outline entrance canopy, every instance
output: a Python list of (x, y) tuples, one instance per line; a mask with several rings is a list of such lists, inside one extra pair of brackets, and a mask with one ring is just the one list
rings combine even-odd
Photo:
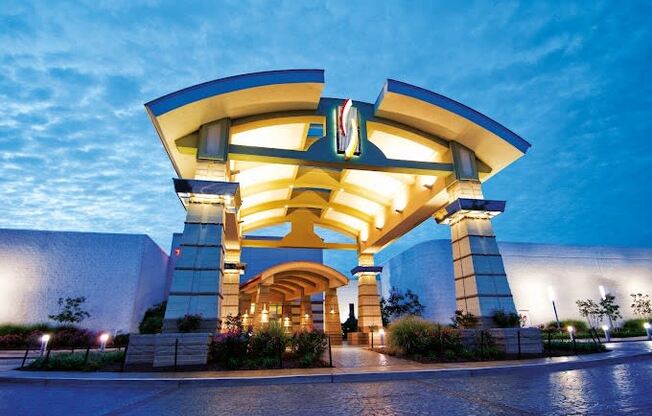
[(255, 296), (260, 285), (269, 287), (270, 294), (277, 295), (278, 300), (290, 301), (343, 286), (348, 283), (348, 279), (336, 270), (322, 264), (311, 262), (302, 262), (298, 261), (284, 263), (270, 268), (241, 285), (240, 294)]
[[(238, 207), (226, 213), (226, 246), (301, 247), (353, 249), (363, 254), (373, 254), (429, 217), (450, 201), (445, 188), (455, 179), (486, 180), (525, 154), (530, 144), (505, 127), (472, 109), (439, 94), (395, 80), (387, 80), (375, 103), (321, 97), (325, 76), (322, 70), (286, 70), (248, 74), (215, 80), (184, 89), (147, 103), (146, 108), (179, 177), (194, 180), (215, 180), (214, 170), (206, 169), (206, 163), (223, 166), (221, 181), (239, 183)], [(291, 232), (281, 240), (268, 240), (243, 237), (254, 230), (284, 223), (291, 223)], [(325, 242), (314, 232), (316, 226), (331, 229), (348, 237), (348, 243)]]

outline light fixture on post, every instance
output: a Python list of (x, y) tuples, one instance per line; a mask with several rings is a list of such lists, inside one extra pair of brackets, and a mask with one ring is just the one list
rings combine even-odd
[(109, 340), (109, 334), (105, 332), (106, 333), (102, 333), (99, 338), (100, 342), (99, 352), (105, 352), (106, 345), (108, 340)]
[(43, 334), (41, 337), (40, 341), (41, 341), (40, 355), (42, 356), (44, 353), (46, 349), (51, 336), (48, 334)]
[(557, 311), (556, 306), (554, 290), (552, 286), (549, 286), (548, 289), (549, 298), (552, 304), (558, 329), (561, 334), (562, 331), (561, 324), (559, 320)]
[(649, 341), (652, 340), (652, 329), (651, 331), (652, 326), (649, 322), (645, 322), (643, 325), (646, 331), (647, 337)]
[(605, 338), (606, 342), (610, 342), (610, 332), (609, 334), (610, 327), (607, 325), (602, 325), (602, 327), (601, 327), (605, 335)]
[(575, 342), (575, 334), (574, 336), (575, 328), (572, 326), (567, 326), (567, 330), (569, 334), (571, 341)]

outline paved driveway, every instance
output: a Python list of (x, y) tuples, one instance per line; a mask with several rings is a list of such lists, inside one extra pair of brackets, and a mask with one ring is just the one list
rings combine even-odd
[(556, 373), (536, 372), (531, 374), (490, 376), (413, 381), (328, 384), (313, 384), (235, 387), (142, 388), (138, 387), (47, 387), (21, 384), (0, 384), (0, 415), (193, 415), (346, 415), (351, 414), (382, 415), (421, 414), (464, 415), (525, 415), (529, 414), (554, 415), (581, 414), (604, 415), (629, 414), (643, 415), (652, 414), (652, 359), (633, 363), (605, 366)]

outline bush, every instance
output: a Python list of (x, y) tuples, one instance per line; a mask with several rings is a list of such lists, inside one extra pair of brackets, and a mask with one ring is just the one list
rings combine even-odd
[[(568, 319), (570, 320), (566, 320), (560, 321), (562, 331), (566, 332), (568, 326), (574, 326), (576, 333), (588, 333), (589, 329), (588, 324), (584, 321), (578, 320), (574, 320)], [(550, 321), (545, 329), (552, 330), (557, 330), (557, 321)]]
[(516, 313), (512, 312), (508, 313), (503, 310), (497, 310), (493, 312), (492, 317), (494, 324), (496, 324), (498, 328), (510, 328), (519, 327), (521, 320), (520, 316)]
[(435, 332), (436, 325), (421, 318), (414, 316), (407, 316), (398, 319), (390, 325), (387, 343), (390, 348), (400, 354), (414, 355), (413, 354), (425, 355), (434, 350)]
[(269, 324), (255, 332), (251, 337), (249, 341), (249, 353), (252, 357), (261, 358), (278, 358), (280, 354), (284, 351), (288, 341), (288, 338), (283, 329), (277, 322), (270, 322)]
[(295, 333), (290, 340), (290, 345), (293, 351), (298, 357), (300, 364), (305, 367), (311, 366), (320, 359), (327, 347), (327, 336), (321, 331), (314, 330), (310, 331), (304, 331)]
[(118, 334), (113, 337), (111, 341), (111, 345), (116, 348), (123, 348), (127, 346), (129, 341), (129, 334)]
[(52, 353), (46, 362), (46, 357), (42, 357), (38, 358), (28, 365), (25, 369), (34, 370), (57, 371), (96, 371), (104, 368), (110, 365), (121, 363), (124, 356), (124, 352), (113, 351), (115, 352), (97, 353), (93, 353), (89, 354), (88, 361), (84, 365), (85, 357), (85, 353)]
[(0, 349), (22, 349), (28, 347), (28, 337), (23, 334), (16, 334), (12, 334), (0, 335)]
[(631, 319), (623, 322), (622, 327), (622, 329), (627, 331), (634, 332), (641, 332), (642, 335), (645, 335), (646, 333), (644, 326), (643, 327), (644, 323), (649, 322), (648, 320), (644, 319)]
[(51, 325), (44, 323), (37, 324), (20, 325), (14, 324), (6, 324), (0, 325), (0, 336), (4, 335), (15, 334), (21, 334), (28, 335), (33, 332), (39, 332), (43, 333), (47, 332), (51, 332), (53, 329)]
[(201, 326), (202, 316), (198, 314), (187, 314), (177, 320), (177, 328), (181, 333), (185, 333), (194, 332), (200, 329)]
[(98, 334), (89, 330), (70, 326), (71, 327), (60, 327), (56, 329), (50, 340), (51, 348), (77, 348), (96, 345), (98, 341), (97, 340)]
[(234, 330), (214, 336), (209, 347), (209, 361), (220, 363), (229, 369), (236, 369), (241, 367), (246, 359), (248, 350), (251, 333), (240, 330)]
[(166, 302), (162, 302), (147, 309), (142, 320), (139, 325), (139, 332), (142, 334), (151, 334), (160, 333), (162, 330), (164, 317), (166, 306)]
[(461, 310), (456, 310), (454, 315), (451, 319), (453, 328), (473, 328), (477, 326), (479, 319), (474, 315), (470, 313), (465, 313)]

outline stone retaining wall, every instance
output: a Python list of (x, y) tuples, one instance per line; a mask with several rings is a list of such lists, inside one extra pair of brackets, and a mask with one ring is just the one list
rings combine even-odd
[(148, 364), (154, 367), (165, 367), (174, 365), (175, 355), (175, 345), (178, 339), (177, 352), (177, 366), (198, 365), (202, 365), (207, 363), (210, 338), (210, 333), (167, 333), (165, 334), (131, 334), (126, 359), (126, 365), (139, 364)]
[[(521, 354), (539, 354), (543, 353), (543, 344), (539, 328), (491, 328), (483, 331), (489, 336), (484, 338), (485, 343), (489, 338), (498, 350), (507, 354), (518, 354), (519, 334), (520, 333)], [(471, 348), (478, 348), (482, 337), (480, 330), (474, 329), (465, 329), (460, 331), (461, 338), (464, 345)]]

